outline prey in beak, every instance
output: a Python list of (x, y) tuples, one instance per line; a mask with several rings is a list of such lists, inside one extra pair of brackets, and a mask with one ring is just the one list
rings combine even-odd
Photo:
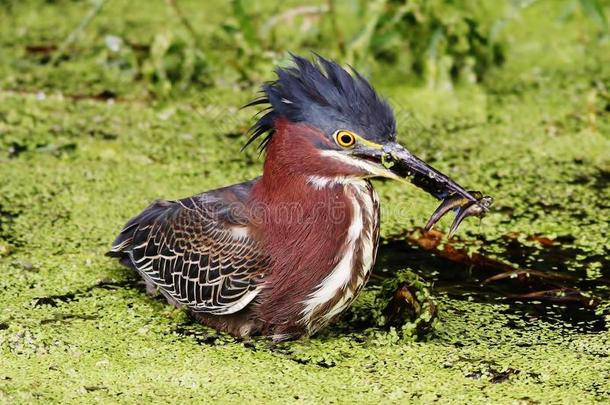
[(449, 239), (453, 236), (459, 226), (464, 219), (471, 216), (483, 217), (489, 210), (489, 208), (493, 202), (493, 198), (489, 196), (482, 196), (481, 192), (474, 191), (469, 192), (478, 199), (475, 201), (471, 201), (459, 195), (446, 198), (433, 213), (424, 228), (427, 231), (431, 229), (445, 214), (452, 210), (456, 210), (456, 216), (451, 226), (449, 234)]
[(432, 167), (397, 143), (391, 142), (378, 149), (368, 149), (359, 153), (355, 150), (356, 154), (361, 158), (368, 159), (375, 158), (384, 167), (384, 171), (381, 175), (395, 179), (407, 180), (442, 201), (438, 207), (431, 216), (424, 229), (428, 231), (445, 215), (450, 211), (455, 211), (456, 215), (449, 232), (449, 239), (453, 236), (464, 219), (472, 216), (483, 217), (488, 211), (493, 202), (493, 198), (476, 191), (467, 191), (452, 179)]

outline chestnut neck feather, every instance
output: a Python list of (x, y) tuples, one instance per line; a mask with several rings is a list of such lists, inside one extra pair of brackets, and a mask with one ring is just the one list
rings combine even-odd
[(276, 132), (267, 147), (267, 154), (262, 178), (252, 189), (251, 202), (259, 214), (253, 221), (263, 243), (272, 260), (272, 265), (265, 283), (272, 287), (265, 290), (262, 295), (265, 305), (261, 307), (259, 316), (265, 321), (277, 325), (286, 323), (286, 334), (297, 325), (288, 322), (301, 310), (303, 302), (329, 273), (341, 258), (341, 253), (353, 213), (353, 208), (346, 194), (344, 185), (338, 184), (329, 187), (319, 188), (309, 183), (308, 176), (317, 175), (328, 177), (345, 175), (346, 169), (340, 162), (324, 161), (312, 142), (312, 137), (317, 137), (314, 142), (329, 142), (322, 133), (316, 134), (311, 127), (280, 120), (276, 126)]

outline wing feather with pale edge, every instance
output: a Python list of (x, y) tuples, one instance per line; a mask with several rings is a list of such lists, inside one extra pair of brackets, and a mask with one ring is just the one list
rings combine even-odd
[(260, 283), (269, 264), (268, 257), (262, 253), (260, 243), (252, 238), (247, 230), (247, 218), (243, 211), (243, 201), (253, 182), (249, 182), (177, 201), (158, 201), (152, 204), (138, 216), (129, 221), (117, 239), (108, 255), (121, 258), (122, 263), (134, 268), (145, 278), (157, 286), (164, 295), (194, 311), (220, 315), (230, 314), (240, 310), (253, 300), (260, 290)]

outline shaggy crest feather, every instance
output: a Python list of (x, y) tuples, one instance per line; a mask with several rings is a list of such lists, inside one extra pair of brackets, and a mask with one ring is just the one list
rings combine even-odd
[(262, 115), (249, 131), (250, 137), (243, 148), (260, 138), (260, 151), (265, 148), (273, 136), (275, 119), (282, 117), (292, 122), (304, 122), (322, 130), (328, 135), (339, 129), (348, 129), (376, 142), (395, 141), (395, 121), (393, 112), (387, 102), (378, 96), (368, 81), (352, 68), (352, 75), (336, 63), (318, 55), (315, 62), (291, 54), (294, 66), (276, 69), (277, 80), (264, 84), (261, 90), (263, 95), (245, 106), (269, 105)]

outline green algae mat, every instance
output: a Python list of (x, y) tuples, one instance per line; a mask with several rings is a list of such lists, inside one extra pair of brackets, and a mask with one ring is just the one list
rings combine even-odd
[[(413, 186), (376, 181), (382, 204), (382, 240), (375, 275), (362, 295), (340, 322), (312, 338), (276, 344), (265, 339), (237, 340), (197, 324), (159, 298), (148, 297), (135, 275), (103, 255), (124, 222), (156, 198), (178, 198), (259, 175), (262, 161), (255, 150), (240, 151), (254, 112), (237, 108), (255, 96), (260, 81), (272, 79), (273, 60), (258, 62), (255, 78), (242, 78), (221, 45), (202, 56), (177, 39), (175, 32), (197, 33), (193, 42), (212, 43), (227, 15), (241, 8), (181, 1), (182, 11), (167, 6), (175, 2), (132, 2), (115, 0), (100, 7), (85, 1), (22, 2), (0, 1), (0, 303), (0, 403), (131, 403), (142, 401), (253, 403), (593, 403), (610, 401), (610, 37), (605, 26), (586, 13), (601, 2), (521, 1), (522, 10), (504, 21), (505, 60), (477, 82), (444, 87), (398, 79), (399, 65), (377, 64), (367, 73), (396, 110), (400, 142), (463, 185), (494, 195), (496, 202), (485, 220), (468, 219), (450, 242), (440, 232), (425, 234), (420, 230), (437, 203)], [(424, 310), (390, 322), (385, 308), (395, 287), (407, 281)], [(189, 76), (172, 76), (174, 59), (188, 62)], [(446, 233), (451, 219), (444, 219), (437, 229)], [(257, 16), (274, 7), (257, 6)], [(206, 80), (193, 80), (199, 68)], [(287, 50), (308, 53), (302, 45)], [(141, 56), (150, 43), (151, 58)], [(173, 60), (167, 49), (179, 49)]]

